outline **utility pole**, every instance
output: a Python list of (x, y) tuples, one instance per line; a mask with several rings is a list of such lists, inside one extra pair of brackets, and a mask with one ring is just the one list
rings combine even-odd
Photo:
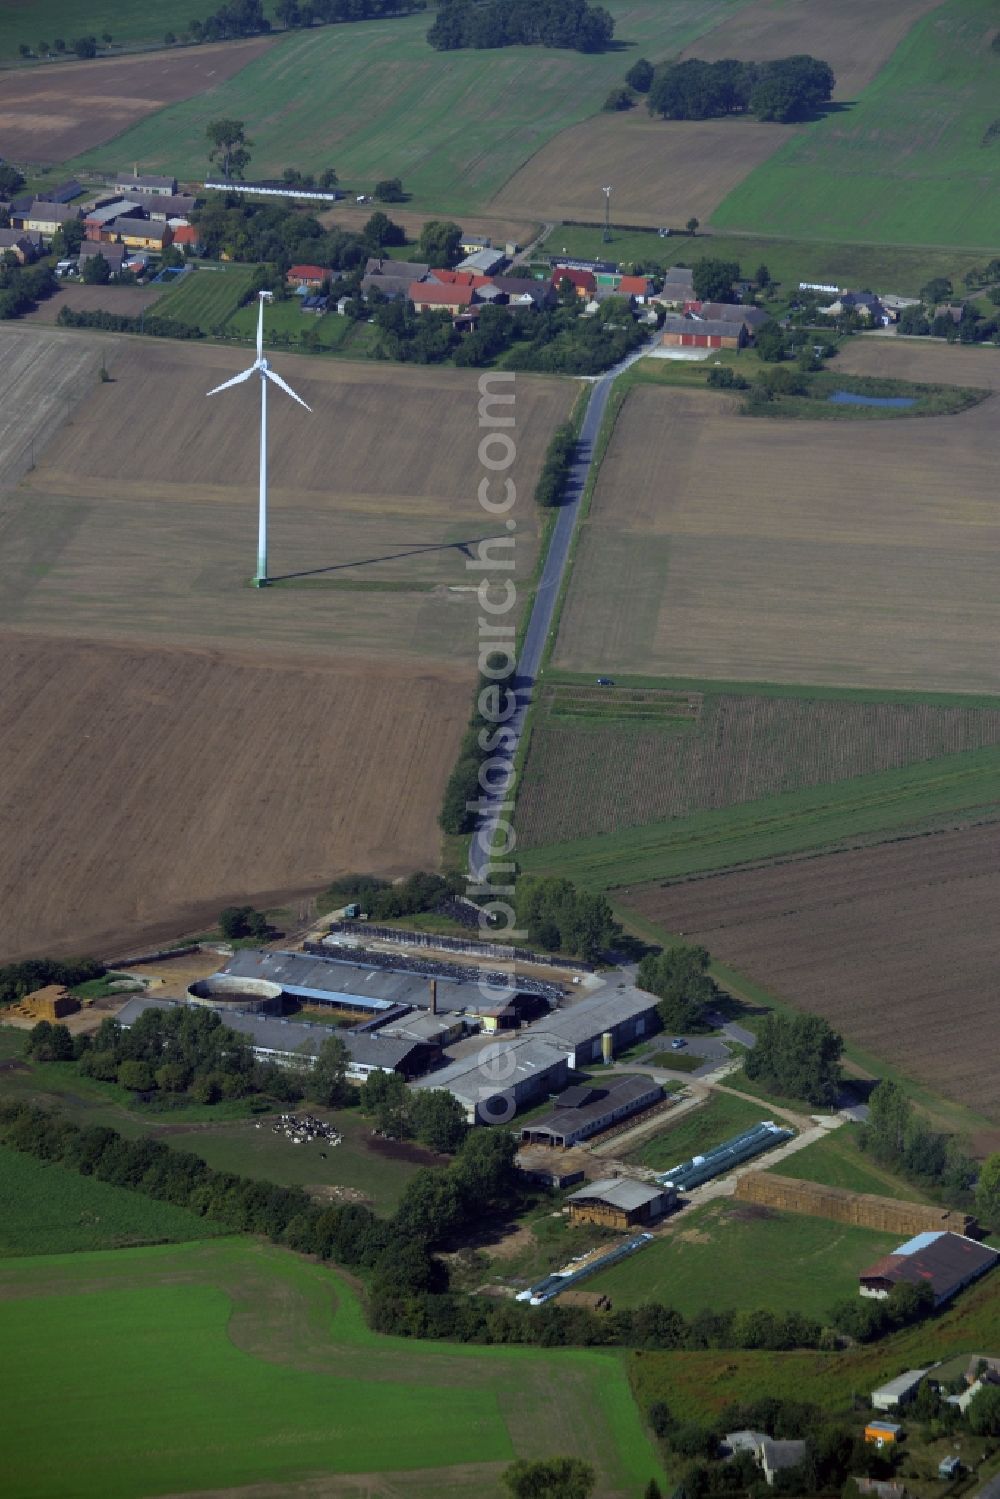
[(604, 229), (603, 238), (603, 243), (610, 243), (612, 239), (610, 221), (610, 199), (612, 188), (609, 184), (602, 189), (605, 199)]

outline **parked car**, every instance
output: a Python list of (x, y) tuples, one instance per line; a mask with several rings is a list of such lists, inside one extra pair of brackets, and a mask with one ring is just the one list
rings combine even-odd
[(687, 1044), (686, 1040), (683, 1038), (676, 1038), (671, 1041), (671, 1049), (675, 1050), (675, 1051), (684, 1049)]
[(614, 680), (608, 677), (601, 676), (596, 679), (596, 685), (603, 687), (612, 687), (615, 685)]

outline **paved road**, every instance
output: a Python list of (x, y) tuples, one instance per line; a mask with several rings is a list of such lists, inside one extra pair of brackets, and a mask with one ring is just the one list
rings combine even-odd
[[(645, 343), (618, 365), (594, 380), (562, 503), (558, 511), (517, 666), (514, 684), (518, 707), (506, 726), (514, 740), (503, 757), (512, 767), (524, 727), (542, 657), (552, 629), (554, 612), (567, 563), (570, 545), (594, 455), (594, 448), (613, 384), (618, 375), (637, 359), (647, 354), (649, 346)], [(487, 807), (479, 815), (470, 846), (469, 871), (473, 881), (483, 881), (490, 862), (490, 850), (504, 798), (502, 793), (482, 797)]]

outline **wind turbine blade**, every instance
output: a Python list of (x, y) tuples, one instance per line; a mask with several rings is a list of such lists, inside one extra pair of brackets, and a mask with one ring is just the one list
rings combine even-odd
[(256, 345), (257, 359), (261, 360), (263, 352), (263, 317), (264, 301), (262, 295), (259, 301), (259, 312), (257, 330), (257, 341)]
[(246, 381), (256, 372), (255, 367), (251, 367), (245, 371), (233, 377), (207, 393), (210, 396), (220, 392), (230, 387)]
[(272, 370), (268, 369), (266, 372), (267, 378), (271, 380), (281, 388), (308, 411), (313, 411), (291, 388), (285, 381)]

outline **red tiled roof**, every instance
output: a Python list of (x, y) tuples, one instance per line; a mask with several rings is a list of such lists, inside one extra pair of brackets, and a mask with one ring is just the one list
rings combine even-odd
[(565, 267), (557, 267), (554, 271), (552, 277), (552, 285), (558, 289), (564, 280), (569, 280), (576, 288), (591, 292), (596, 290), (596, 278), (592, 272)]
[(444, 285), (466, 286), (475, 288), (488, 283), (492, 279), (485, 275), (469, 272), (465, 272), (447, 269), (432, 269), (429, 274), (434, 278), (437, 283)]
[(623, 295), (633, 295), (644, 296), (648, 294), (650, 287), (649, 279), (643, 275), (622, 276), (618, 289), (619, 293)]
[(469, 306), (473, 300), (474, 288), (470, 286), (458, 285), (440, 285), (423, 282), (412, 282), (408, 294), (411, 301), (422, 304), (448, 307), (455, 306)]
[(314, 280), (321, 281), (331, 274), (327, 268), (307, 264), (305, 265), (295, 265), (291, 266), (288, 273), (289, 277), (301, 280)]
[(188, 244), (196, 245), (199, 241), (197, 229), (191, 225), (181, 225), (174, 229), (173, 238), (174, 243), (179, 245)]

